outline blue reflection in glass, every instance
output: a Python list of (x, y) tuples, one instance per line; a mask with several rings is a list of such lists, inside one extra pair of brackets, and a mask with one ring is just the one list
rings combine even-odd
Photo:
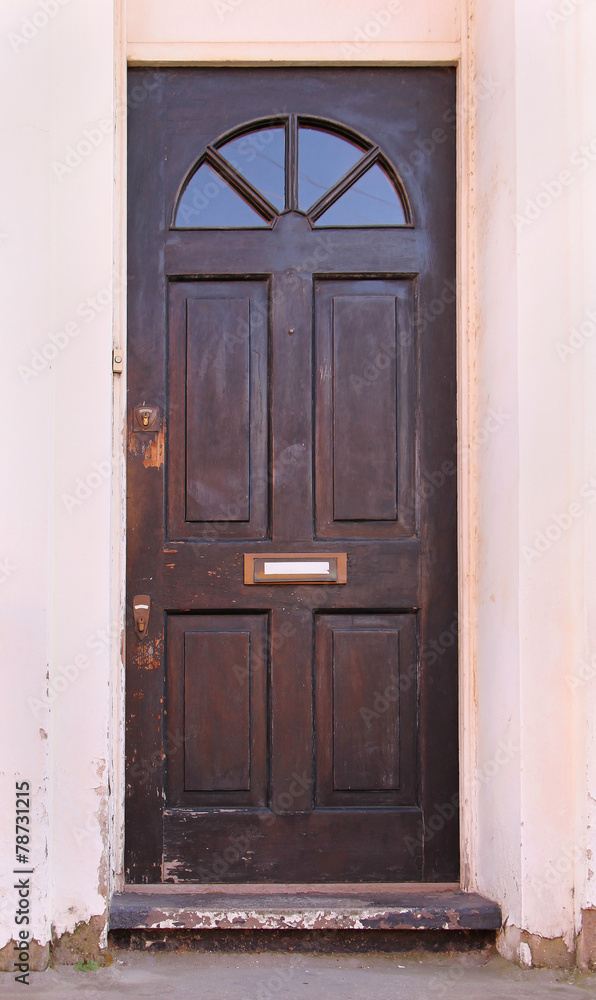
[(203, 164), (192, 177), (180, 201), (176, 216), (175, 225), (180, 228), (239, 228), (266, 227), (267, 224), (258, 213), (207, 164)]
[(402, 226), (406, 224), (404, 209), (396, 190), (386, 174), (378, 164), (374, 164), (366, 173), (343, 194), (317, 221), (316, 225), (325, 226)]
[(281, 127), (270, 127), (241, 137), (231, 141), (219, 148), (218, 152), (222, 155), (279, 211), (283, 211), (285, 206), (285, 129)]
[(300, 209), (306, 210), (312, 205), (331, 187), (363, 156), (365, 151), (355, 145), (351, 142), (336, 135), (317, 129), (304, 127), (299, 129), (298, 178), (298, 201)]

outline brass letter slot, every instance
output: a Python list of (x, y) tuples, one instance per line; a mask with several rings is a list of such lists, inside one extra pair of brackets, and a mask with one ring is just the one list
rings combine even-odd
[(312, 583), (345, 584), (347, 580), (347, 553), (320, 553), (277, 553), (270, 555), (244, 554), (244, 583), (248, 585), (253, 584), (291, 584)]

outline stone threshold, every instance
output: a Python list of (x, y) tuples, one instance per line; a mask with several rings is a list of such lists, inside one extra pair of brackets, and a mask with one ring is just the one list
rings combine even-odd
[(114, 894), (110, 909), (109, 930), (143, 929), (298, 930), (443, 930), (447, 931), (496, 930), (501, 927), (501, 911), (497, 904), (478, 894), (463, 892), (457, 883), (438, 883), (230, 884), (171, 884), (127, 885), (124, 892)]

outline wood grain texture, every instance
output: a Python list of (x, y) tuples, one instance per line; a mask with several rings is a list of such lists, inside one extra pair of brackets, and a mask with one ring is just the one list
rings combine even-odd
[(203, 280), (169, 285), (169, 329), (167, 362), (169, 381), (168, 434), (168, 532), (171, 539), (243, 537), (262, 538), (267, 536), (269, 513), (268, 476), (268, 362), (267, 283), (246, 281), (221, 282)]
[(184, 786), (187, 791), (249, 790), (250, 784), (250, 632), (230, 632), (222, 630), (218, 632), (189, 633), (185, 635), (184, 650), (184, 726), (185, 742), (184, 765)]
[(417, 803), (417, 715), (419, 653), (416, 640), (416, 615), (411, 613), (383, 614), (355, 614), (334, 612), (317, 614), (315, 628), (315, 676), (317, 791), (317, 807), (339, 807), (410, 806)]
[(200, 298), (187, 301), (186, 404), (186, 520), (191, 521), (248, 521), (250, 514), (250, 304), (248, 299), (218, 299)]
[(317, 280), (315, 287), (315, 333), (316, 379), (315, 402), (315, 518), (318, 537), (397, 538), (413, 534), (416, 526), (416, 498), (414, 486), (416, 455), (416, 351), (415, 282), (397, 278), (351, 280)]
[[(333, 520), (360, 521), (395, 520), (397, 516), (397, 381), (396, 374), (397, 340), (395, 298), (388, 296), (369, 296), (364, 292), (359, 295), (334, 296), (332, 313), (333, 391)], [(363, 392), (374, 381), (374, 392)]]
[(349, 632), (339, 631), (333, 633), (332, 670), (333, 682), (333, 789), (339, 791), (357, 791), (398, 790), (399, 783), (399, 637), (397, 632), (365, 630), (360, 629)]
[(168, 733), (177, 735), (177, 739), (170, 738), (167, 756), (167, 802), (173, 805), (189, 807), (222, 805), (226, 807), (264, 806), (266, 799), (266, 778), (268, 753), (267, 722), (268, 672), (267, 616), (263, 614), (238, 615), (232, 614), (170, 614), (167, 621), (167, 675), (165, 709)]

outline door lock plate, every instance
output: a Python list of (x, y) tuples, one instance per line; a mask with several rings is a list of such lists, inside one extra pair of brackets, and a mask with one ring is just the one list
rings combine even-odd
[(137, 432), (151, 432), (157, 430), (158, 426), (158, 422), (159, 412), (157, 407), (143, 405), (135, 407), (133, 413), (133, 430)]
[(148, 633), (148, 627), (151, 603), (149, 595), (135, 595), (133, 598), (133, 612), (134, 624), (137, 635), (140, 640), (145, 639)]

